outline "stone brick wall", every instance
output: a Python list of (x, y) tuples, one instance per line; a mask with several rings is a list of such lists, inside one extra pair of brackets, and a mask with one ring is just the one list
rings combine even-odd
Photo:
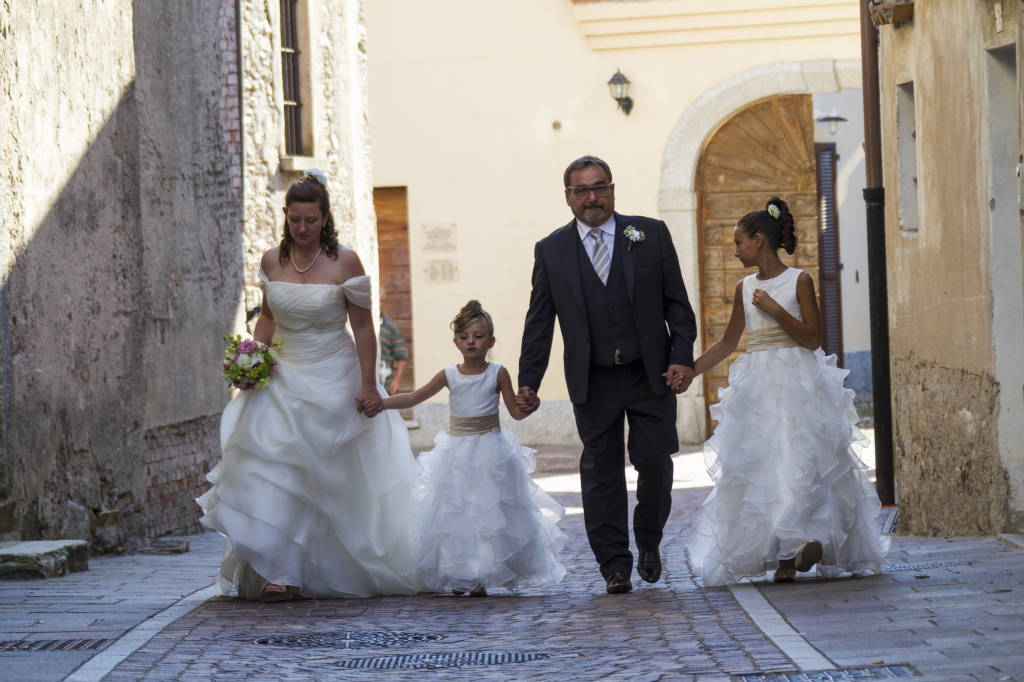
[(894, 423), (894, 457), (900, 514), (898, 530), (903, 533), (932, 536), (989, 534), (1003, 531), (1007, 520), (1008, 484), (1005, 471), (1000, 461), (996, 429), (999, 401), (999, 387), (991, 377), (949, 368), (911, 354), (894, 358), (892, 379)]
[(204, 478), (217, 458), (210, 455), (219, 452), (219, 415), (211, 415), (171, 425), (148, 429), (145, 434), (145, 473), (146, 485), (145, 496), (140, 511), (140, 523), (148, 537), (196, 532), (200, 530), (199, 509), (194, 500), (210, 486)]

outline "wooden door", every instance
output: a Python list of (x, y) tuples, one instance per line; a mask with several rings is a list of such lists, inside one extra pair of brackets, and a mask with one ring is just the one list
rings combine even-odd
[(412, 319), (407, 187), (376, 187), (373, 192), (377, 224), (378, 254), (379, 258), (381, 311), (394, 321), (405, 339), (409, 356), (400, 387), (400, 391), (411, 391), (415, 387), (414, 372), (414, 351)]
[[(745, 269), (734, 255), (733, 230), (739, 218), (747, 212), (763, 208), (771, 195), (779, 196), (787, 202), (795, 218), (798, 242), (795, 254), (790, 256), (780, 249), (780, 255), (786, 264), (804, 269), (817, 280), (818, 264), (817, 206), (812, 97), (808, 93), (773, 97), (753, 104), (731, 117), (710, 138), (700, 160), (696, 181), (698, 205), (698, 237), (700, 252), (700, 288), (703, 348), (707, 348), (722, 337), (729, 320), (736, 283), (754, 270)], [(704, 375), (705, 407), (718, 402), (718, 389), (727, 384), (728, 368), (746, 346), (743, 337), (735, 353)], [(708, 414), (708, 433), (714, 427)]]

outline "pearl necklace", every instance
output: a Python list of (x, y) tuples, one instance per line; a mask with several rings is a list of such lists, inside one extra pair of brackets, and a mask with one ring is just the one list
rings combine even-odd
[(322, 246), (318, 246), (317, 252), (313, 258), (305, 268), (300, 269), (297, 265), (294, 256), (294, 250), (291, 255), (290, 259), (296, 271), (300, 273), (304, 273), (308, 271), (314, 265), (318, 258), (322, 250)]

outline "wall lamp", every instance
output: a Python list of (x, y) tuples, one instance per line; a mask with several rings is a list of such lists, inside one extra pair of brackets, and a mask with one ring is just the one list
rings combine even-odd
[(633, 106), (633, 100), (628, 95), (630, 84), (629, 79), (622, 74), (618, 69), (608, 82), (608, 84), (612, 98), (616, 101), (620, 109), (628, 116)]
[(826, 115), (821, 112), (815, 112), (815, 121), (822, 123), (828, 123), (829, 127), (829, 132), (831, 135), (835, 135), (837, 131), (837, 122), (847, 122), (846, 118), (839, 115), (836, 109), (832, 109), (830, 113)]

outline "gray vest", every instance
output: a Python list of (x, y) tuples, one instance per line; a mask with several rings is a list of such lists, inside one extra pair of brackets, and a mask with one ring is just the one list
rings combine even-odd
[(579, 261), (591, 343), (591, 364), (608, 368), (614, 365), (614, 357), (617, 350), (623, 354), (626, 363), (640, 360), (640, 348), (630, 300), (625, 285), (625, 280), (619, 250), (613, 250), (607, 286), (603, 284), (592, 266), (581, 240), (577, 240)]

